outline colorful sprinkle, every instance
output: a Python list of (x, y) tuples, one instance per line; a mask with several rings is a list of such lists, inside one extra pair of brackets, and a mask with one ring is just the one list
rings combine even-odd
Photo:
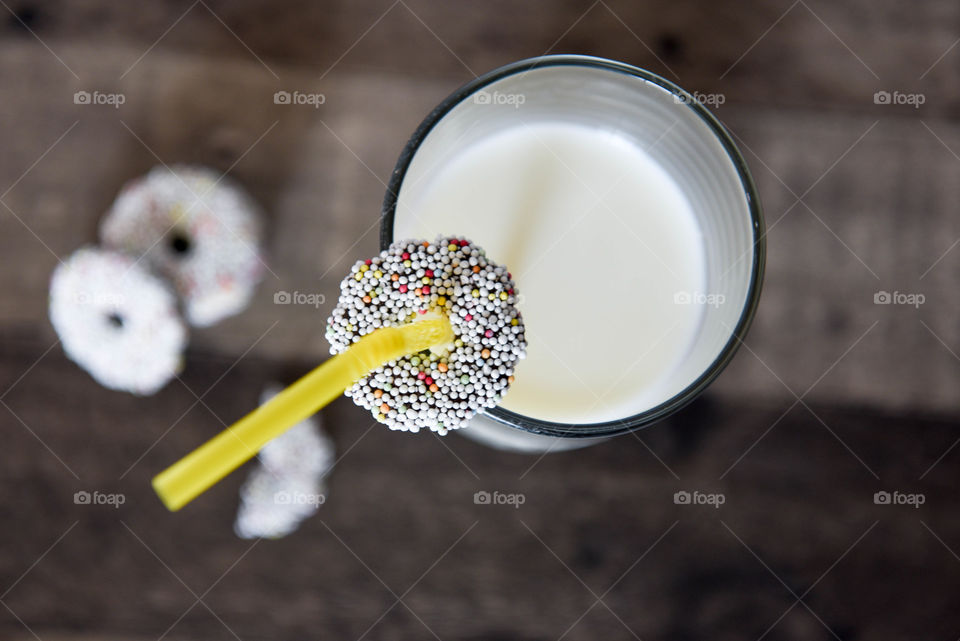
[[(511, 298), (501, 303), (503, 293), (515, 286), (505, 275), (505, 270), (490, 262), (479, 248), (460, 238), (441, 238), (433, 245), (410, 241), (397, 242), (371, 261), (367, 270), (360, 272), (361, 262), (341, 285), (341, 297), (331, 316), (328, 335), (332, 353), (341, 353), (359, 337), (383, 327), (415, 322), (420, 316), (440, 310), (461, 322), (455, 324), (456, 337), (449, 352), (424, 350), (374, 370), (346, 391), (347, 395), (392, 429), (410, 431), (428, 429), (442, 434), (465, 425), (476, 412), (495, 406), (508, 387), (508, 379), (526, 348), (522, 324)], [(502, 327), (511, 329), (497, 340)]]

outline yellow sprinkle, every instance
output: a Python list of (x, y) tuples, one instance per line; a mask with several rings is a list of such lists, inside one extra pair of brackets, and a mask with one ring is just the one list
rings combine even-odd
[(492, 301), (495, 299), (495, 295), (492, 293), (488, 295), (488, 299)]
[(472, 296), (476, 298), (479, 297), (480, 293), (478, 289), (474, 289), (472, 292)]
[(447, 246), (449, 251), (454, 251), (456, 250), (458, 246), (453, 244), (451, 244)]
[(360, 270), (361, 272), (365, 272), (368, 271), (369, 267), (368, 265), (364, 264), (360, 266)]
[(519, 320), (517, 318), (513, 318), (511, 321), (511, 325), (516, 326), (519, 324)]
[(442, 296), (440, 298), (439, 296), (437, 303), (440, 305), (445, 305), (446, 303), (446, 298)]
[(362, 280), (363, 276), (363, 273), (361, 272), (357, 272), (355, 276), (355, 280), (359, 281)]
[(403, 262), (404, 266), (409, 268), (412, 264), (412, 262), (408, 259)]
[(422, 278), (422, 283), (425, 284), (430, 284), (431, 280), (430, 278), (425, 276), (425, 277)]
[(378, 270), (374, 272), (375, 279), (376, 278), (380, 279), (383, 275), (381, 271)]
[(508, 294), (505, 292), (501, 292), (499, 296), (500, 299), (505, 301), (508, 297)]

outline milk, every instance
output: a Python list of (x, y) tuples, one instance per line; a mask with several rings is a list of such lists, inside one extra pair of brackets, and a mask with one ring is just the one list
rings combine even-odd
[(544, 122), (507, 129), (459, 150), (451, 160), (429, 170), (419, 188), (401, 191), (395, 222), (394, 238), (433, 238), (439, 234), (466, 237), (480, 244), (494, 261), (507, 265), (517, 283), (527, 332), (528, 354), (515, 371), (515, 382), (500, 404), (508, 410), (542, 420), (580, 424), (617, 420), (640, 412), (664, 401), (661, 386), (687, 353), (702, 321), (702, 305), (685, 304), (684, 294), (704, 292), (706, 275), (702, 237), (688, 202), (670, 176), (644, 150), (619, 135), (575, 124)]

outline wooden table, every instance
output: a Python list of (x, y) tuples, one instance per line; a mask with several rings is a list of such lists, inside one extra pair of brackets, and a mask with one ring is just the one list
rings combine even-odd
[[(960, 4), (945, 2), (593, 2), (291, 2), (106, 3), (12, 2), (0, 28), (0, 249), (5, 257), (0, 277), (0, 523), (0, 639), (66, 641), (352, 638), (575, 639), (617, 638), (844, 639), (955, 638), (960, 635), (960, 523), (957, 507), (960, 324), (958, 318), (960, 159)], [(737, 137), (758, 182), (770, 230), (768, 271), (761, 307), (746, 346), (706, 397), (663, 425), (586, 450), (535, 457), (491, 451), (459, 437), (403, 436), (384, 430), (344, 399), (322, 414), (341, 452), (326, 505), (296, 534), (282, 541), (242, 542), (231, 531), (241, 471), (177, 515), (166, 514), (148, 487), (154, 473), (253, 407), (264, 384), (292, 379), (328, 353), (320, 327), (346, 266), (377, 249), (377, 213), (398, 150), (426, 112), (455, 87), (502, 63), (550, 52), (598, 54), (646, 67), (696, 91), (725, 96), (716, 113)], [(199, 162), (230, 172), (269, 210), (269, 272), (248, 311), (211, 329), (193, 332), (185, 374), (154, 397), (140, 399), (104, 390), (64, 357), (46, 317), (48, 279), (58, 260), (95, 239), (97, 222), (123, 182), (158, 163)], [(327, 309), (273, 305), (280, 290), (323, 293)], [(275, 90), (324, 93), (319, 109), (273, 104)], [(73, 503), (77, 490), (124, 493), (120, 509)], [(521, 508), (474, 505), (478, 490), (523, 493)], [(124, 93), (121, 108), (73, 104), (80, 90)], [(923, 293), (922, 307), (873, 304), (879, 291)], [(723, 494), (722, 507), (674, 504), (677, 491)], [(877, 491), (923, 494), (923, 506), (877, 505)], [(923, 105), (875, 103), (877, 91), (922, 96)]]

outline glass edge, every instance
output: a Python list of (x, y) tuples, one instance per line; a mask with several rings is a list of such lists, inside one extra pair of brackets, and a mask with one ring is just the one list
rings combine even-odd
[(695, 381), (666, 401), (648, 410), (619, 420), (586, 424), (570, 424), (537, 420), (497, 407), (482, 413), (499, 423), (536, 434), (568, 438), (591, 438), (617, 435), (644, 428), (675, 413), (693, 401), (713, 382), (732, 360), (755, 317), (762, 288), (766, 258), (765, 222), (755, 183), (746, 162), (726, 127), (708, 110), (682, 88), (661, 76), (628, 64), (592, 56), (563, 54), (543, 56), (518, 61), (498, 68), (459, 87), (432, 110), (419, 125), (403, 148), (390, 178), (382, 206), (380, 220), (380, 248), (385, 251), (393, 241), (393, 224), (400, 187), (418, 148), (442, 118), (465, 99), (480, 89), (508, 76), (542, 67), (555, 66), (580, 66), (605, 69), (640, 78), (659, 86), (672, 94), (684, 97), (684, 106), (693, 110), (715, 134), (733, 163), (744, 189), (754, 235), (754, 251), (747, 297), (734, 332), (711, 365)]

